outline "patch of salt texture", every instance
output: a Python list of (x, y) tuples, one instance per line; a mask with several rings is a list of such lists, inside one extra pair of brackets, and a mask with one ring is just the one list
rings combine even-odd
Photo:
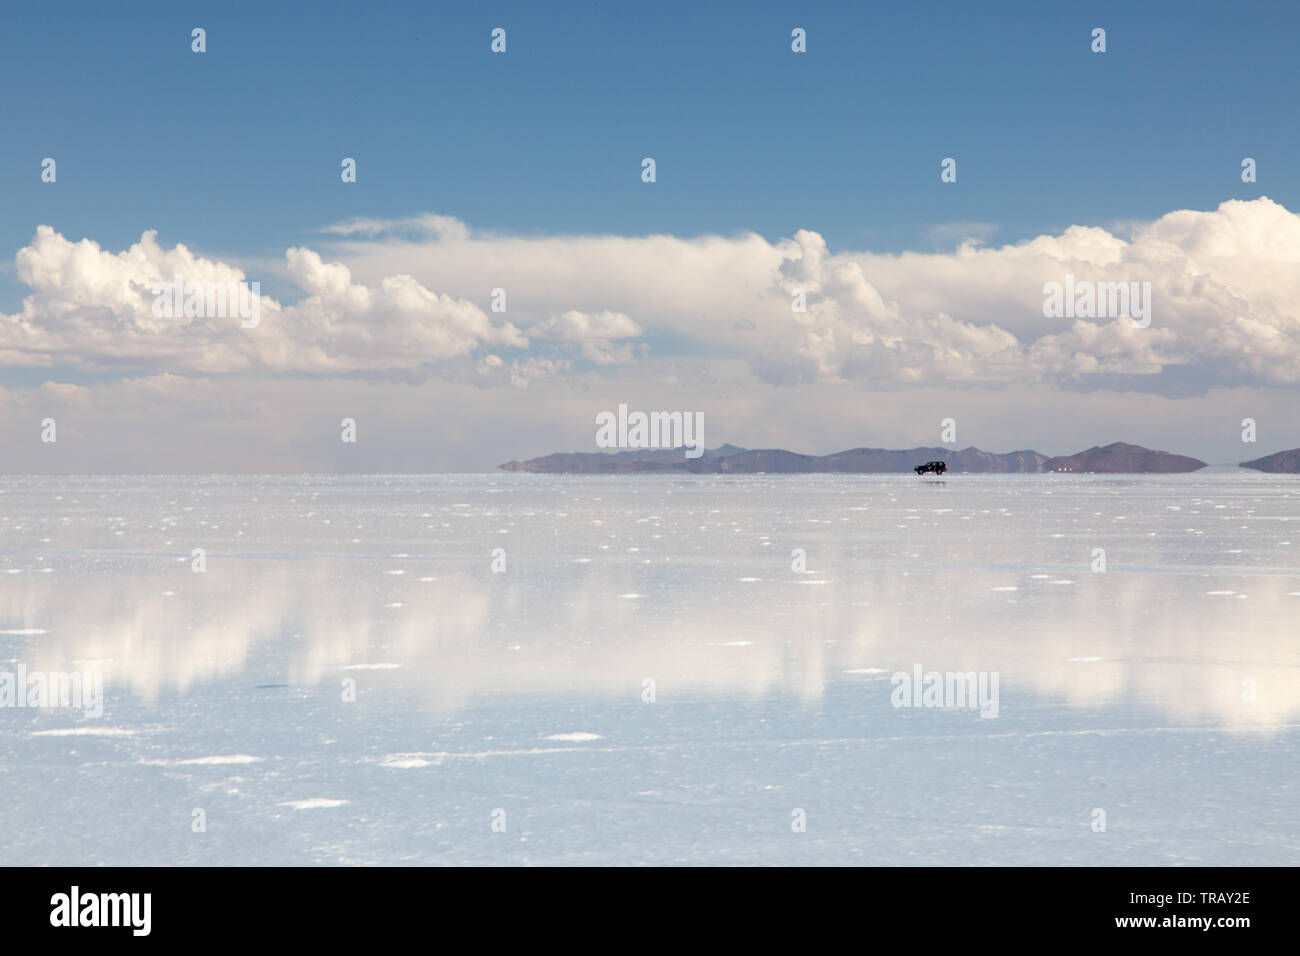
[(310, 798), (303, 800), (281, 802), (276, 805), (289, 807), (295, 810), (302, 810), (328, 808), (332, 808), (348, 804), (351, 801), (326, 798)]
[(263, 758), (245, 754), (236, 754), (232, 755), (214, 755), (177, 761), (176, 765), (180, 766), (187, 765), (243, 765), (261, 762)]
[(427, 759), (417, 754), (389, 754), (380, 761), (380, 766), (395, 769), (409, 769), (420, 768), (435, 765), (441, 761)]

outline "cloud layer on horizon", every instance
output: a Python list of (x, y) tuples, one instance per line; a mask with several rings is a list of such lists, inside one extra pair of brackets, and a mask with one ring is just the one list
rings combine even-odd
[[(774, 244), (753, 233), (729, 237), (481, 236), (453, 217), (428, 214), (397, 220), (353, 220), (323, 228), (323, 251), (291, 247), (275, 271), (303, 292), (293, 305), (262, 296), (260, 326), (246, 330), (236, 319), (158, 317), (152, 309), (155, 286), (181, 273), (188, 281), (233, 282), (258, 278), (229, 263), (197, 256), (184, 245), (163, 248), (152, 231), (118, 254), (88, 239), (72, 242), (47, 225), (16, 255), (15, 275), (33, 290), (15, 315), (0, 314), (0, 367), (51, 367), (177, 375), (368, 376), (458, 380), (517, 388), (542, 378), (597, 374), (660, 377), (681, 360), (739, 359), (758, 382), (770, 385), (847, 384), (876, 390), (931, 385), (996, 387), (1040, 384), (1073, 390), (1128, 379), (1149, 391), (1183, 394), (1218, 387), (1300, 384), (1300, 216), (1263, 197), (1222, 203), (1216, 211), (1174, 211), (1122, 238), (1098, 227), (1073, 226), (1060, 234), (987, 249), (970, 240), (951, 253), (832, 252), (818, 233), (804, 229)], [(1136, 328), (1127, 318), (1044, 318), (1043, 287), (1070, 274), (1082, 282), (1151, 282), (1153, 311), (1150, 328)], [(491, 312), (494, 289), (506, 290), (506, 313)], [(790, 309), (796, 290), (805, 290), (807, 312)]]

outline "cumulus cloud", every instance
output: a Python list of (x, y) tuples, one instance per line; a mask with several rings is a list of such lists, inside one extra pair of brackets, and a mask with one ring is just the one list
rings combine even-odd
[(643, 331), (641, 326), (624, 313), (605, 311), (593, 313), (570, 310), (534, 325), (528, 330), (530, 335), (538, 338), (573, 344), (579, 349), (583, 357), (597, 364), (606, 365), (631, 362), (636, 352), (632, 345), (616, 345), (617, 340), (639, 337)]
[(427, 362), (467, 355), (481, 345), (528, 346), (528, 339), (509, 322), (495, 326), (481, 308), (468, 301), (433, 292), (407, 274), (383, 278), (377, 288), (353, 283), (348, 268), (338, 263), (325, 263), (315, 251), (293, 247), (285, 254), (290, 275), (310, 296), (284, 310), (282, 332), (302, 354), (301, 366), (312, 371), (407, 368)]
[(478, 364), (477, 371), (483, 382), (493, 384), (507, 383), (516, 388), (522, 388), (539, 379), (547, 379), (559, 376), (572, 370), (572, 363), (567, 360), (536, 357), (506, 361), (496, 354), (487, 354)]
[[(1216, 211), (1175, 211), (1122, 235), (1088, 224), (990, 249), (967, 243), (948, 254), (833, 252), (817, 232), (805, 229), (775, 243), (753, 234), (691, 238), (590, 236), (514, 237), (464, 235), (435, 241), (340, 242), (334, 252), (368, 280), (396, 267), (455, 295), (498, 286), (510, 288), (513, 315), (536, 325), (567, 311), (635, 315), (647, 338), (670, 338), (678, 355), (740, 357), (765, 383), (845, 383), (893, 389), (927, 383), (967, 386), (1045, 385), (1085, 389), (1118, 376), (1145, 390), (1185, 393), (1188, 386), (1293, 385), (1300, 380), (1300, 217), (1266, 198), (1223, 203)], [(1152, 325), (1142, 330), (1124, 317), (1044, 317), (1044, 286), (1072, 275), (1077, 281), (1151, 283)], [(797, 289), (806, 297), (806, 313), (791, 310)]]
[(135, 369), (193, 374), (259, 371), (273, 373), (342, 373), (370, 370), (411, 370), (434, 362), (466, 356), (483, 346), (527, 347), (528, 339), (510, 322), (495, 323), (474, 303), (432, 291), (407, 274), (387, 276), (374, 287), (354, 283), (349, 268), (339, 262), (326, 262), (311, 249), (293, 248), (286, 251), (286, 272), (307, 295), (287, 307), (267, 296), (259, 296), (260, 320), (256, 327), (244, 328), (240, 316), (186, 315), (156, 308), (157, 292), (182, 277), (186, 286), (227, 286), (248, 280), (242, 269), (195, 255), (182, 244), (165, 250), (151, 230), (122, 253), (110, 253), (88, 238), (74, 243), (47, 226), (40, 226), (32, 243), (17, 253), (17, 276), (33, 290), (17, 315), (0, 315), (0, 365)]
[[(288, 249), (284, 269), (305, 295), (291, 306), (263, 297), (263, 322), (255, 331), (208, 319), (160, 318), (150, 311), (150, 286), (179, 272), (204, 281), (243, 280), (242, 270), (194, 255), (182, 245), (163, 250), (150, 232), (123, 253), (109, 253), (90, 240), (73, 243), (45, 226), (15, 260), (17, 276), (34, 290), (17, 315), (0, 316), (0, 365), (120, 367), (189, 375), (232, 371), (432, 374), (517, 387), (549, 376), (574, 374), (576, 361), (619, 376), (660, 374), (661, 346), (677, 362), (739, 360), (763, 383), (783, 386), (837, 384), (884, 389), (931, 385), (1084, 388), (1119, 378), (1149, 391), (1300, 383), (1300, 216), (1266, 199), (1226, 202), (1211, 211), (1175, 211), (1122, 235), (1087, 224), (993, 249), (965, 243), (951, 253), (887, 255), (831, 250), (817, 232), (805, 229), (775, 243), (753, 233), (727, 237), (480, 236), (455, 218), (429, 214), (394, 220), (356, 219), (325, 228), (324, 249)], [(1043, 286), (1069, 277), (1079, 282), (1151, 283), (1151, 326), (1139, 329), (1125, 317), (1045, 317)], [(509, 320), (482, 310), (494, 287), (509, 290)]]

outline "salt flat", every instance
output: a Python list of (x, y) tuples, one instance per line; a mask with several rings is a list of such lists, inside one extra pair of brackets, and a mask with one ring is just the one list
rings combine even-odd
[[(1294, 864), (1300, 861), (1297, 803), (1300, 682), (1300, 480), (1231, 470), (1174, 476), (558, 476), (0, 477), (0, 670), (103, 673), (103, 715), (94, 719), (71, 707), (0, 706), (0, 862), (74, 864), (523, 863)], [(897, 674), (997, 674), (996, 717), (973, 706), (896, 706)]]

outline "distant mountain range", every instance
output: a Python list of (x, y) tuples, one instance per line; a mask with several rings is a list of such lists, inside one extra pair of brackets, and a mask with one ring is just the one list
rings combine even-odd
[[(781, 449), (749, 450), (725, 444), (694, 459), (685, 459), (683, 449), (638, 449), (609, 453), (558, 453), (521, 462), (515, 460), (499, 466), (502, 471), (540, 473), (617, 473), (668, 472), (738, 474), (769, 473), (905, 473), (930, 460), (943, 460), (951, 472), (976, 473), (1034, 473), (1057, 472), (1126, 473), (1186, 473), (1206, 467), (1205, 461), (1118, 442), (1066, 456), (1049, 457), (1032, 450), (994, 453), (971, 447), (959, 451), (935, 447), (920, 447), (904, 450), (859, 448), (824, 456), (803, 455)], [(1290, 468), (1259, 468), (1274, 471), (1297, 471), (1300, 464), (1300, 450), (1278, 454), (1293, 456)], [(1257, 467), (1259, 463), (1246, 463), (1247, 467)]]

